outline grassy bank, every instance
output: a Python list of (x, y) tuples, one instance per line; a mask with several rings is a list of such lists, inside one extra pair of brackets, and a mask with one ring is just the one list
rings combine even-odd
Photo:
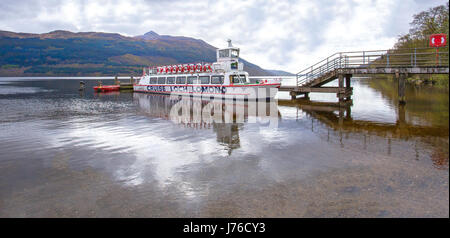
[[(409, 75), (406, 80), (407, 84), (415, 85), (417, 86), (426, 85), (430, 86), (430, 85), (437, 88), (445, 89), (449, 89), (449, 75), (445, 74), (432, 74), (428, 75)], [(375, 75), (372, 77), (377, 78), (387, 79), (391, 81), (395, 80), (395, 76), (393, 75), (383, 75), (379, 74), (381, 75)]]
[(449, 75), (445, 74), (437, 74), (433, 75), (416, 75), (407, 78), (407, 82), (411, 84), (419, 85), (426, 84), (435, 86), (441, 88), (447, 88), (448, 90), (449, 84)]

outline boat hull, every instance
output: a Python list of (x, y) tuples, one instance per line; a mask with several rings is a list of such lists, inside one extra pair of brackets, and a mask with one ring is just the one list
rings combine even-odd
[(134, 85), (134, 91), (139, 92), (159, 94), (165, 94), (176, 95), (191, 96), (209, 98), (220, 98), (244, 100), (265, 99), (273, 99), (278, 91), (279, 84), (256, 84), (254, 85)]
[(93, 87), (95, 91), (100, 92), (106, 92), (115, 91), (119, 91), (120, 87), (119, 85), (104, 85), (100, 86), (95, 86)]

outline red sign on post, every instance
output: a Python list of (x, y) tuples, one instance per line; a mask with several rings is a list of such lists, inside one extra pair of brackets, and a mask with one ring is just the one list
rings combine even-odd
[(432, 34), (434, 35), (430, 35), (430, 46), (433, 47), (442, 47), (446, 45), (447, 39), (446, 34)]

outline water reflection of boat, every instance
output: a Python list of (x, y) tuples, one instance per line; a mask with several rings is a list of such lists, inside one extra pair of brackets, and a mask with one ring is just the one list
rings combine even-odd
[(149, 116), (163, 118), (177, 123), (195, 127), (201, 127), (216, 123), (253, 123), (277, 123), (279, 114), (277, 105), (277, 101), (272, 101), (268, 102), (262, 101), (241, 101), (219, 100), (206, 100), (202, 98), (197, 98), (173, 96), (164, 95), (142, 94), (135, 93), (133, 96), (138, 105), (139, 110)]
[(267, 102), (241, 101), (219, 100), (205, 100), (200, 98), (182, 97), (177, 97), (165, 95), (146, 94), (134, 93), (133, 97), (138, 106), (139, 111), (147, 116), (160, 118), (171, 121), (177, 124), (196, 129), (211, 129), (216, 133), (218, 142), (226, 147), (229, 154), (235, 149), (240, 147), (239, 129), (246, 123), (258, 123), (263, 126), (277, 126), (279, 115), (278, 109), (276, 101)]
[(109, 91), (99, 92), (95, 91), (94, 94), (95, 95), (99, 96), (108, 95), (120, 95), (120, 92), (118, 91)]

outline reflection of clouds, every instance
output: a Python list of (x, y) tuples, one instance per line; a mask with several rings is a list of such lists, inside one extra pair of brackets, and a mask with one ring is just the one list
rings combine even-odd
[[(118, 168), (114, 173), (117, 180), (123, 181), (129, 185), (137, 185), (142, 184), (145, 180), (145, 171), (150, 167), (153, 169), (154, 175), (160, 183), (160, 185), (164, 185), (167, 180), (171, 180), (177, 168), (181, 168), (185, 165), (198, 162), (199, 156), (206, 147), (193, 141), (190, 144), (183, 140), (181, 143), (167, 138), (163, 131), (147, 129), (143, 131), (139, 130), (133, 131), (129, 131), (126, 125), (106, 125), (103, 123), (98, 123), (102, 126), (94, 124), (88, 127), (74, 127), (63, 137), (72, 138), (76, 141), (84, 141), (81, 146), (85, 145), (114, 153), (130, 153), (135, 156), (135, 160), (122, 168)], [(156, 123), (157, 127), (161, 123)], [(74, 142), (65, 142), (69, 144)], [(209, 143), (203, 141), (202, 143)], [(59, 146), (65, 146), (60, 144)]]
[[(91, 123), (87, 126), (71, 125), (68, 131), (60, 135), (56, 142), (58, 147), (67, 147), (71, 145), (86, 146), (94, 150), (100, 150), (100, 154), (110, 153), (112, 157), (100, 158), (87, 162), (94, 167), (101, 167), (111, 173), (114, 179), (127, 186), (136, 186), (155, 182), (162, 190), (174, 184), (187, 197), (195, 197), (196, 188), (188, 181), (184, 181), (177, 173), (194, 164), (208, 163), (218, 158), (226, 156), (226, 152), (221, 150), (214, 137), (195, 136), (183, 137), (179, 140), (169, 138), (167, 132), (160, 127), (169, 128), (161, 123), (148, 123), (148, 121), (141, 121), (136, 125), (139, 129), (130, 131), (130, 128), (126, 120), (121, 120), (117, 123)], [(173, 134), (188, 134), (191, 129), (175, 128), (176, 132), (172, 130)], [(122, 152), (133, 156), (123, 156), (124, 161), (120, 161), (114, 158), (120, 158)], [(70, 142), (65, 138), (71, 138)], [(212, 154), (215, 156), (207, 156)]]
[[(395, 124), (397, 116), (396, 108), (388, 99), (384, 98), (382, 94), (368, 86), (368, 79), (363, 78), (353, 77), (351, 81), (351, 85), (353, 88), (353, 93), (352, 97), (353, 103), (351, 107), (352, 113), (352, 118), (356, 120), (361, 120), (378, 122), (385, 123), (393, 123)], [(310, 93), (310, 99), (314, 101), (335, 102), (337, 101), (336, 94), (324, 93)], [(323, 86), (338, 86), (338, 80), (335, 80)]]
[[(49, 90), (36, 87), (23, 87), (7, 86), (4, 86), (0, 87), (0, 95), (17, 94), (29, 94), (43, 92), (50, 92), (53, 90)], [(5, 82), (2, 84), (7, 84), (7, 82)], [(3, 82), (0, 82), (1, 85), (2, 83)]]
[(395, 107), (390, 102), (390, 101), (383, 97), (381, 93), (374, 90), (369, 87), (365, 84), (358, 82), (352, 81), (352, 83), (357, 83), (358, 85), (357, 89), (353, 91), (354, 95), (352, 96), (353, 100), (352, 112), (352, 116), (354, 119), (372, 121), (386, 123), (395, 123), (397, 113)]
[[(157, 33), (198, 38), (217, 46), (221, 46), (227, 38), (233, 39), (244, 51), (242, 57), (264, 68), (278, 68), (295, 72), (337, 51), (368, 49), (383, 49), (391, 47), (396, 41), (396, 35), (407, 28), (412, 15), (437, 4), (432, 1), (331, 1), (327, 0), (311, 1), (304, 0), (290, 1), (191, 1), (144, 1), (140, 0), (130, 1), (74, 1), (2, 0), (0, 4), (0, 28), (7, 31), (40, 33), (55, 30), (117, 32), (128, 35), (140, 35), (152, 29)], [(231, 11), (234, 17), (229, 17)], [(191, 27), (179, 27), (186, 25)]]
[[(67, 123), (62, 133), (52, 140), (53, 146), (62, 148), (73, 146), (86, 147), (98, 152), (105, 157), (92, 160), (88, 162), (91, 166), (104, 168), (110, 172), (116, 180), (127, 186), (137, 186), (154, 182), (163, 190), (175, 185), (185, 197), (198, 197), (198, 192), (205, 192), (206, 188), (199, 188), (197, 181), (193, 178), (186, 180), (184, 171), (192, 174), (192, 170), (199, 171), (218, 159), (229, 157), (233, 149), (241, 149), (239, 130), (243, 129), (235, 123), (213, 123), (208, 127), (189, 127), (176, 125), (169, 119), (170, 105), (168, 97), (149, 97), (145, 93), (140, 96), (136, 96), (138, 107), (144, 113), (145, 118), (119, 119), (115, 121), (95, 121), (91, 119), (88, 124), (84, 119), (74, 119)], [(269, 132), (264, 132), (258, 137), (259, 132), (255, 131), (257, 137), (263, 140), (257, 146), (248, 144), (248, 148), (255, 148), (255, 153), (263, 149), (256, 149), (271, 141)], [(124, 156), (123, 160), (116, 160), (122, 153), (132, 156)], [(259, 128), (261, 123), (249, 123)], [(109, 153), (111, 157), (103, 155)]]

